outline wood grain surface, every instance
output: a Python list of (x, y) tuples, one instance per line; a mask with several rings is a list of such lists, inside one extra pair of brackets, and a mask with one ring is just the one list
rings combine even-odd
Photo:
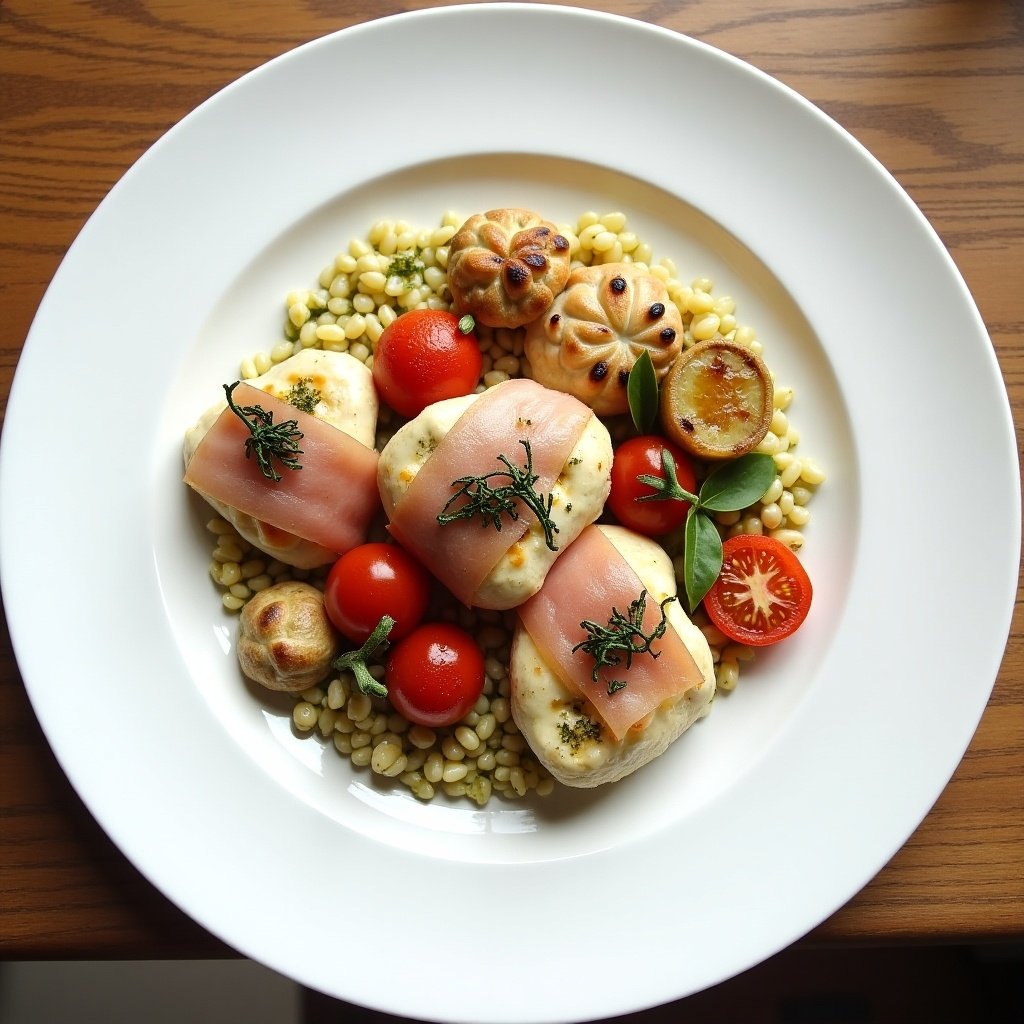
[[(946, 243), (980, 308), (1005, 376), (1020, 440), (1024, 389), (1024, 6), (1011, 0), (915, 0), (838, 5), (831, 0), (649, 2), (614, 0), (585, 5), (658, 23), (729, 51), (803, 93), (868, 147), (908, 191)], [(4, 410), (19, 352), (47, 285), (87, 217), (133, 162), (188, 111), (239, 76), (300, 43), (355, 23), (432, 4), (280, 0), (221, 3), (206, 0), (0, 0), (0, 411)], [(164, 899), (121, 855), (82, 806), (40, 733), (20, 679), (5, 626), (0, 638), (0, 956), (12, 959), (103, 957), (214, 957), (234, 954)], [(808, 942), (976, 941), (1024, 937), (1024, 624), (1019, 589), (1011, 635), (992, 698), (966, 757), (929, 816), (889, 865), (854, 899), (811, 935)], [(951, 466), (949, 480), (935, 481), (934, 512), (983, 522), (984, 507), (962, 507), (968, 467)], [(57, 611), (69, 599), (56, 579), (39, 581), (52, 590)], [(879, 282), (880, 302), (899, 301)]]

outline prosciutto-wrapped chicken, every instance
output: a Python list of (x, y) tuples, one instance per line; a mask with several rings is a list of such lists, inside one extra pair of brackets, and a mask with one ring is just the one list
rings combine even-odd
[(517, 610), (518, 622), (511, 652), (512, 716), (538, 759), (556, 779), (571, 787), (588, 788), (618, 780), (656, 758), (693, 723), (708, 713), (716, 688), (712, 656), (706, 639), (678, 604), (672, 561), (658, 544), (619, 526), (589, 526), (548, 574), (542, 589)]
[(380, 508), (376, 481), (377, 453), (373, 450), (378, 404), (369, 369), (349, 354), (308, 349), (275, 366), (270, 372), (234, 388), (233, 401), (239, 406), (260, 407), (271, 414), (276, 425), (295, 419), (299, 434), (301, 470), (280, 470), (280, 481), (266, 479), (254, 458), (246, 458), (245, 447), (250, 431), (223, 399), (208, 409), (184, 437), (185, 481), (236, 527), (240, 535), (265, 553), (295, 567), (310, 568), (334, 562), (338, 555), (365, 540), (370, 521)]
[[(525, 379), (513, 379), (476, 395), (436, 402), (400, 429), (381, 453), (377, 477), (391, 535), (419, 558), (464, 605), (493, 609), (513, 608), (539, 589), (549, 569), (585, 527), (599, 517), (610, 489), (611, 441), (606, 427), (580, 401)], [(530, 480), (528, 501), (520, 497), (523, 479)]]

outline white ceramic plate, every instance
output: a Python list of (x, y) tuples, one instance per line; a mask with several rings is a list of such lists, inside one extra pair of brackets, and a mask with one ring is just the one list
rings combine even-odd
[[(1007, 634), (1017, 560), (1020, 492), (1007, 401), (984, 327), (948, 255), (903, 191), (859, 146), (810, 104), (741, 62), (671, 32), (577, 9), (494, 5), (443, 9), (370, 23), (301, 47), (228, 87), (171, 131), (125, 176), (85, 226), (44, 298), (18, 369), (3, 438), (1, 548), (6, 611), (30, 696), (59, 760), (89, 808), (130, 859), (177, 904), (236, 949), (316, 989), (396, 1014), (456, 1021), (556, 1021), (611, 1016), (682, 997), (742, 971), (805, 934), (867, 883), (920, 822), (956, 767), (986, 703)], [(311, 283), (336, 250), (384, 215), (432, 225), (448, 207), (468, 213), (514, 203), (566, 221), (588, 208), (626, 210), (634, 228), (688, 277), (707, 273), (758, 331), (777, 377), (798, 389), (791, 417), (831, 476), (815, 502), (803, 557), (816, 586), (813, 613), (798, 637), (760, 659), (736, 692), (660, 760), (614, 788), (484, 808), (417, 801), (354, 771), (328, 747), (293, 736), (285, 713), (242, 686), (232, 655), (233, 627), (204, 576), (208, 550), (200, 513), (179, 481), (180, 435), (246, 355), (277, 340), (285, 292)], [(986, 483), (983, 515), (946, 517), (950, 465)], [(500, 40), (500, 56), (480, 64), (472, 84), (456, 84), (459, 52), (480, 53), (481, 39)], [(630, 87), (600, 68), (634, 68)]]

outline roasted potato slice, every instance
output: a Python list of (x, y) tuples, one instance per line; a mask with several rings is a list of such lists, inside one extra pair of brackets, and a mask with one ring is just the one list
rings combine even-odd
[(660, 411), (662, 424), (667, 436), (700, 459), (715, 460), (735, 458), (754, 449), (767, 433), (773, 414), (774, 391), (769, 371), (758, 355), (742, 345), (721, 339), (712, 339), (694, 345), (679, 356), (662, 383)]

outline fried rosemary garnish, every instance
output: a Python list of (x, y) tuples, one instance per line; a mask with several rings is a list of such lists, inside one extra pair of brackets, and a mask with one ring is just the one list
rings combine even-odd
[(286, 469), (297, 470), (302, 468), (297, 457), (303, 453), (297, 442), (304, 436), (298, 429), (297, 421), (293, 419), (274, 424), (272, 413), (257, 405), (239, 407), (233, 400), (233, 391), (241, 381), (237, 381), (230, 385), (223, 385), (229, 407), (242, 421), (251, 432), (245, 443), (246, 459), (254, 456), (264, 477), (275, 482), (281, 481), (281, 477), (272, 464), (272, 459), (276, 458)]
[[(436, 520), (442, 525), (480, 515), (482, 527), (492, 527), (500, 532), (502, 528), (502, 516), (506, 515), (513, 521), (520, 519), (516, 499), (522, 501), (536, 516), (544, 531), (546, 546), (553, 551), (559, 550), (553, 536), (560, 531), (550, 516), (553, 500), (551, 493), (546, 496), (538, 493), (534, 486), (539, 478), (533, 471), (532, 451), (529, 440), (519, 440), (526, 452), (526, 465), (521, 468), (513, 465), (505, 455), (499, 454), (496, 458), (507, 468), (478, 476), (466, 476), (453, 481), (452, 486), (460, 487), (447, 502)], [(495, 487), (489, 481), (504, 477), (511, 482)], [(459, 499), (465, 499), (464, 503), (449, 511)]]
[[(666, 606), (677, 598), (670, 596), (660, 603), (661, 619), (648, 636), (643, 629), (643, 619), (646, 607), (647, 590), (643, 588), (638, 599), (630, 604), (628, 614), (624, 615), (613, 606), (611, 616), (606, 627), (587, 619), (579, 624), (589, 636), (573, 648), (573, 652), (581, 649), (596, 659), (591, 678), (596, 683), (601, 667), (620, 665), (624, 653), (626, 670), (630, 668), (634, 655), (647, 653), (656, 659), (661, 654), (651, 649), (652, 643), (664, 635), (667, 627)], [(625, 687), (623, 680), (611, 680), (607, 688), (610, 695)]]

